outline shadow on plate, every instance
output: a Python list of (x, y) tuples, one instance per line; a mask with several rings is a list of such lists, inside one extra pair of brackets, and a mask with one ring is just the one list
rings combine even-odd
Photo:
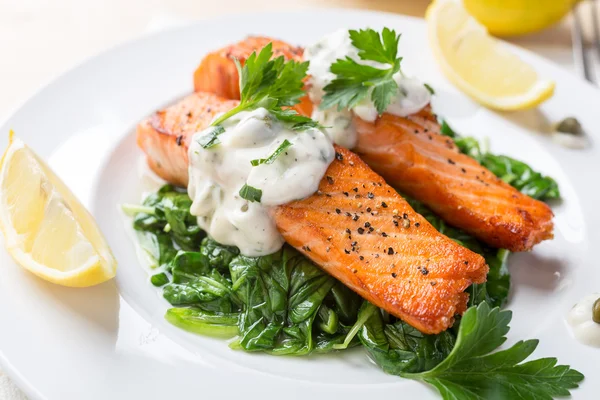
[(65, 287), (50, 283), (31, 275), (32, 284), (42, 293), (63, 305), (70, 313), (82, 320), (93, 325), (93, 328), (97, 328), (116, 342), (119, 325), (119, 317), (120, 301), (118, 291), (114, 280), (109, 281), (96, 286), (85, 288), (73, 288)]
[[(560, 260), (556, 258), (542, 257), (533, 252), (513, 253), (510, 258), (509, 268), (513, 278), (513, 289), (518, 290), (518, 286), (526, 286), (534, 288), (541, 291), (552, 292), (559, 290), (565, 276), (565, 269)], [(511, 298), (514, 294), (514, 290), (511, 290)]]
[(545, 135), (552, 133), (552, 127), (553, 121), (550, 121), (546, 115), (538, 108), (511, 112), (498, 112), (499, 115), (516, 125), (526, 130)]

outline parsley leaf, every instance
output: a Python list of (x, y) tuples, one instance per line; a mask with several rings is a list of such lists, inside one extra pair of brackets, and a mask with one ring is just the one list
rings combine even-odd
[(293, 110), (283, 110), (282, 107), (288, 107), (297, 104), (305, 93), (303, 80), (307, 74), (308, 62), (286, 61), (282, 55), (273, 59), (272, 43), (268, 43), (259, 53), (253, 52), (247, 59), (243, 67), (238, 59), (234, 59), (240, 79), (240, 103), (236, 107), (222, 115), (213, 122), (212, 126), (218, 126), (226, 120), (239, 112), (252, 110), (262, 107), (266, 109), (281, 121), (292, 123), (296, 130), (319, 126), (312, 119), (299, 115)]
[(224, 127), (220, 125), (212, 127), (203, 135), (198, 139), (198, 143), (204, 148), (207, 149), (215, 146), (220, 143), (218, 136), (225, 131)]
[(251, 160), (252, 167), (253, 166), (257, 166), (263, 164), (271, 164), (276, 160), (279, 155), (292, 145), (293, 144), (286, 139), (279, 145), (279, 146), (270, 156), (265, 159), (261, 158), (262, 159), (257, 159)]
[(379, 68), (361, 64), (349, 57), (339, 59), (330, 67), (330, 71), (336, 76), (324, 89), (325, 94), (320, 105), (321, 110), (337, 106), (338, 110), (345, 108), (351, 109), (370, 95), (373, 102), (379, 114), (384, 112), (397, 94), (399, 89), (393, 75), (400, 71), (400, 63), (402, 59), (397, 57), (400, 35), (388, 28), (384, 28), (381, 34), (372, 29), (360, 30), (350, 30), (349, 33), (353, 46), (358, 49), (358, 55), (361, 60), (373, 61), (389, 65), (389, 68)]
[(350, 30), (349, 32), (352, 43), (359, 51), (358, 56), (364, 60), (370, 60), (382, 63), (393, 64), (397, 61), (397, 52), (400, 35), (396, 35), (396, 32), (386, 27), (382, 31), (381, 35), (373, 29), (359, 30)]
[(300, 115), (293, 109), (281, 109), (279, 110), (270, 110), (270, 113), (275, 116), (278, 120), (282, 122), (291, 124), (291, 129), (296, 131), (300, 131), (305, 130), (311, 128), (321, 128), (320, 124), (311, 118)]
[(431, 95), (435, 95), (436, 93), (432, 86), (427, 83), (422, 84), (424, 85), (427, 90), (428, 90)]
[(419, 373), (400, 373), (402, 377), (424, 381), (436, 387), (444, 399), (463, 400), (473, 400), (494, 398), (499, 399), (518, 399), (544, 400), (559, 396), (569, 396), (569, 389), (575, 389), (585, 376), (567, 366), (557, 365), (556, 358), (544, 358), (521, 363), (532, 354), (538, 344), (537, 340), (520, 341), (508, 349), (492, 353), (495, 349), (505, 342), (512, 314), (510, 311), (502, 311), (498, 308), (491, 309), (487, 303), (483, 302), (477, 307), (470, 307), (462, 318), (455, 346), (447, 358), (431, 370)]
[(240, 189), (239, 193), (240, 197), (246, 200), (253, 202), (260, 202), (261, 200), (262, 194), (262, 190), (253, 187), (246, 184), (244, 184), (244, 186)]

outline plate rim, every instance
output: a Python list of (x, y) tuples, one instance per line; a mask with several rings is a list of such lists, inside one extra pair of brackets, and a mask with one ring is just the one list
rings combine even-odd
[[(337, 13), (336, 17), (343, 19), (346, 14), (368, 14), (373, 17), (381, 17), (396, 18), (400, 21), (404, 19), (408, 19), (420, 24), (426, 24), (424, 18), (390, 12), (356, 8), (334, 7), (318, 7), (301, 8), (290, 10), (277, 10), (242, 12), (237, 12), (225, 15), (221, 15), (187, 21), (178, 26), (174, 26), (155, 32), (145, 32), (140, 35), (115, 44), (99, 52), (86, 56), (67, 68), (57, 73), (44, 81), (21, 101), (17, 102), (0, 120), (0, 127), (5, 127), (9, 121), (35, 98), (45, 91), (52, 85), (66, 78), (74, 72), (114, 52), (136, 45), (141, 42), (149, 41), (166, 34), (188, 29), (207, 21), (215, 22), (226, 21), (237, 18), (246, 18), (254, 16), (277, 15), (282, 17), (297, 16), (297, 14), (328, 13)], [(24, 375), (16, 368), (12, 364), (2, 351), (3, 345), (0, 349), (0, 365), (3, 369), (3, 373), (7, 376), (31, 399), (46, 399)], [(525, 54), (529, 57), (540, 59), (546, 63), (558, 68), (594, 91), (600, 97), (600, 88), (585, 80), (576, 74), (544, 56), (515, 44), (499, 39), (505, 45), (510, 49), (516, 51), (519, 56)], [(591, 137), (600, 137), (600, 133), (590, 132)], [(439, 75), (447, 81), (445, 76), (440, 70)], [(114, 279), (111, 283), (119, 288)], [(122, 298), (120, 291), (118, 296)], [(4, 243), (3, 237), (0, 242)]]

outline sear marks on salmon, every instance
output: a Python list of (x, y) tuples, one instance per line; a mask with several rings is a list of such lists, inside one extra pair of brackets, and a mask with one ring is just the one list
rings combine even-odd
[(481, 256), (459, 245), (439, 232), (420, 215), (390, 186), (355, 154), (340, 147), (336, 147), (337, 155), (320, 184), (319, 191), (311, 197), (274, 208), (272, 212), (278, 227), (287, 242), (302, 252), (322, 268), (366, 299), (425, 333), (438, 333), (452, 326), (455, 314), (462, 314), (466, 309), (468, 294), (463, 292), (473, 283), (480, 283), (486, 280), (488, 268)]
[(424, 203), (447, 222), (464, 230), (492, 246), (517, 251), (529, 250), (539, 242), (553, 237), (553, 213), (549, 206), (522, 193), (500, 179), (469, 156), (461, 154), (451, 139), (439, 133), (439, 125), (428, 107), (416, 114), (405, 118), (385, 113), (373, 123), (366, 122), (355, 116), (354, 121), (358, 134), (358, 143), (354, 149), (373, 170), (380, 174), (393, 186)]

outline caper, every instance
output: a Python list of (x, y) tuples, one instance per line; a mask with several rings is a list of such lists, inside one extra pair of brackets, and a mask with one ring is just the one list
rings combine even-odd
[(575, 135), (583, 135), (583, 129), (580, 122), (576, 118), (572, 117), (567, 117), (561, 121), (556, 125), (556, 129), (558, 132), (567, 133)]
[(592, 309), (592, 317), (593, 321), (599, 324), (600, 324), (600, 298), (598, 298), (594, 303)]

